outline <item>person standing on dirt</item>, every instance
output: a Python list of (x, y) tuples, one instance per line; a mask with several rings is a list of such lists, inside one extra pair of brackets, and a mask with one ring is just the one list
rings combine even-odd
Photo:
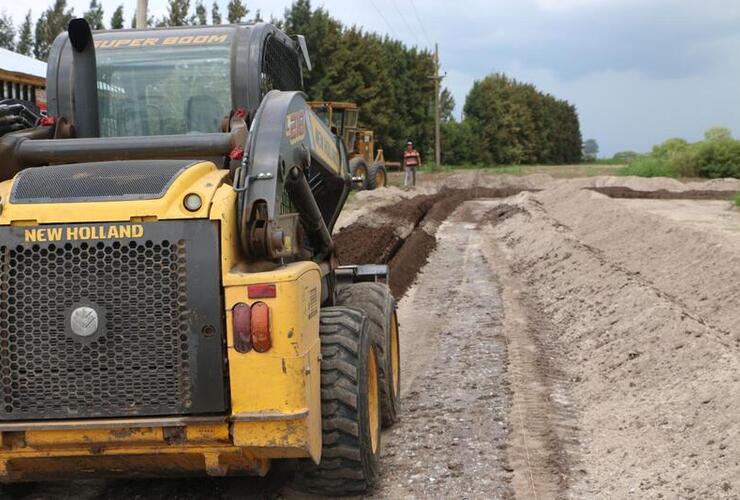
[(412, 141), (408, 141), (406, 149), (403, 156), (403, 164), (405, 171), (405, 175), (404, 186), (407, 188), (415, 186), (416, 174), (416, 169), (421, 167), (421, 158), (419, 152), (414, 149)]

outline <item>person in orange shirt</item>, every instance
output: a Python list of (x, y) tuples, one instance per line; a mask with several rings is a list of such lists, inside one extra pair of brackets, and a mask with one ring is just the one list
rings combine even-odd
[(412, 141), (408, 141), (406, 149), (403, 156), (403, 164), (405, 171), (405, 175), (404, 186), (408, 188), (415, 186), (416, 174), (416, 169), (421, 167), (421, 158), (419, 152), (414, 149)]

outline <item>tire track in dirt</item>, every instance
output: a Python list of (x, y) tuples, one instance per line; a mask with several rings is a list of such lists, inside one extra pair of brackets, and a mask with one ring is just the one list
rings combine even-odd
[(486, 258), (475, 215), (464, 204), (445, 222), (440, 225), (436, 245), (415, 284), (399, 304), (402, 364), (402, 420), (383, 435), (384, 447), (379, 485), (373, 494), (373, 498), (511, 498), (513, 494), (510, 483), (512, 469), (507, 462), (506, 444), (509, 438), (510, 393), (507, 371), (508, 360), (502, 320), (502, 305), (496, 278)]

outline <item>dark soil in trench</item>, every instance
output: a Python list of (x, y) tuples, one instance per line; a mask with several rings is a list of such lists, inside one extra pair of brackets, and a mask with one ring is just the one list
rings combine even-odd
[[(345, 264), (388, 264), (390, 269), (390, 287), (396, 297), (400, 298), (408, 289), (436, 246), (435, 230), (462, 202), (477, 198), (502, 198), (512, 196), (524, 190), (517, 188), (493, 188), (478, 187), (467, 189), (456, 189), (444, 188), (434, 195), (419, 195), (379, 209), (379, 213), (388, 221), (380, 226), (371, 226), (359, 221), (342, 229), (334, 238), (340, 263)], [(407, 235), (400, 234), (399, 228), (411, 224), (415, 228)]]
[(735, 191), (721, 190), (697, 190), (675, 191), (662, 190), (648, 191), (635, 190), (622, 186), (606, 186), (602, 187), (593, 187), (587, 189), (603, 194), (612, 198), (633, 199), (647, 199), (670, 200), (674, 199), (697, 200), (732, 200), (737, 193)]

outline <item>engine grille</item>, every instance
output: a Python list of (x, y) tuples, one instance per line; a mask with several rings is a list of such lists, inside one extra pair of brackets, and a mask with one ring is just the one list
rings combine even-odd
[(15, 180), (11, 194), (11, 203), (34, 203), (129, 200), (138, 199), (160, 199), (172, 183), (184, 170), (197, 163), (190, 160), (149, 160), (147, 161), (116, 161), (96, 163), (83, 163), (32, 168), (21, 171)]
[[(2, 266), (0, 278), (0, 418), (13, 420), (119, 416), (187, 414), (193, 412), (194, 382), (197, 369), (199, 325), (193, 325), (193, 313), (188, 294), (188, 245), (185, 240), (153, 238), (123, 241), (58, 242), (45, 245), (1, 245)], [(100, 314), (99, 335), (84, 339), (70, 333), (70, 311), (82, 304), (91, 304)], [(219, 367), (220, 345), (215, 355), (215, 369)], [(214, 305), (219, 306), (217, 291)]]

